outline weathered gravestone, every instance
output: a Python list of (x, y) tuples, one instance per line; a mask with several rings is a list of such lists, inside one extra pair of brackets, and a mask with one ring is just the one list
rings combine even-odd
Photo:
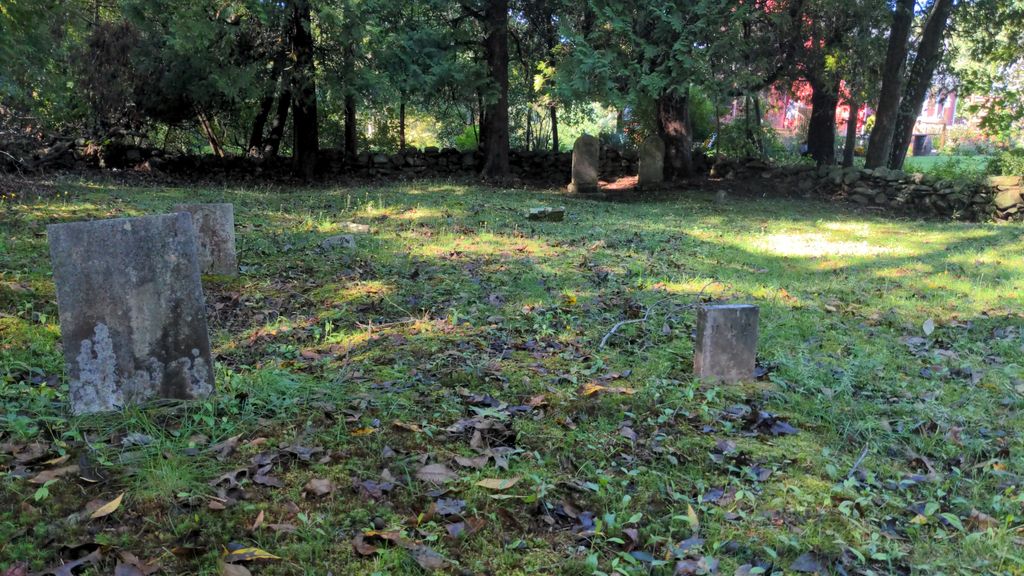
[(697, 339), (695, 345), (694, 372), (698, 377), (729, 383), (752, 379), (754, 373), (758, 335), (759, 307), (752, 305), (716, 305), (703, 307), (698, 310), (697, 325)]
[(214, 204), (179, 204), (174, 207), (174, 212), (186, 212), (191, 215), (198, 237), (198, 256), (201, 274), (227, 275), (234, 276), (238, 274), (233, 211), (233, 205), (229, 203), (216, 203)]
[(650, 188), (660, 186), (664, 180), (664, 165), (665, 147), (661, 138), (653, 134), (645, 140), (641, 146), (639, 156), (638, 186)]
[(206, 396), (213, 390), (214, 376), (198, 262), (196, 233), (189, 213), (180, 212), (175, 214), (50, 225), (48, 232), (72, 411), (77, 414), (106, 411), (156, 398), (194, 398)]
[(589, 193), (598, 191), (598, 180), (600, 148), (600, 143), (598, 139), (587, 134), (583, 134), (576, 141), (573, 147), (571, 181), (568, 190), (574, 193)]

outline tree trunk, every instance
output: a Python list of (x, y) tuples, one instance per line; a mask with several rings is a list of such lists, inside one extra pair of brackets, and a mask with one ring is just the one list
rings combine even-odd
[(309, 0), (296, 0), (293, 5), (293, 24), (292, 45), (294, 62), (293, 75), (293, 126), (294, 138), (293, 165), (296, 173), (306, 180), (311, 180), (314, 176), (319, 148), (318, 139), (318, 119), (315, 80), (315, 66), (313, 56), (314, 43), (311, 26), (311, 12)]
[(942, 42), (952, 9), (953, 0), (935, 0), (924, 27), (920, 43), (905, 87), (896, 122), (889, 162), (889, 167), (893, 169), (902, 169), (913, 134), (914, 127), (928, 93), (937, 66), (942, 56)]
[(248, 143), (247, 152), (248, 156), (258, 156), (262, 153), (263, 147), (263, 135), (265, 127), (271, 113), (275, 99), (272, 92), (261, 100), (259, 109), (253, 123)]
[(908, 50), (908, 41), (913, 20), (915, 0), (898, 0), (893, 15), (893, 22), (889, 37), (887, 52), (883, 70), (883, 78), (875, 118), (875, 123), (870, 135), (865, 164), (866, 168), (876, 168), (884, 165), (888, 160), (891, 148), (899, 106), (904, 71)]
[(348, 163), (353, 164), (357, 161), (358, 149), (358, 137), (357, 114), (355, 94), (347, 94), (344, 99), (345, 107), (345, 115), (344, 138), (345, 158)]
[(559, 152), (558, 122), (556, 105), (552, 104), (551, 103), (550, 108), (551, 134), (552, 136), (552, 151), (556, 153)]
[(693, 172), (692, 155), (692, 131), (690, 120), (688, 101), (688, 89), (682, 95), (672, 92), (663, 93), (657, 100), (658, 129), (665, 146), (665, 161), (664, 170), (666, 180), (673, 180), (690, 176)]
[(275, 99), (275, 92), (279, 89), (278, 84), (284, 64), (284, 54), (280, 54), (275, 58), (271, 72), (270, 81), (270, 86), (262, 99), (250, 133), (247, 150), (249, 156), (259, 157), (263, 152), (264, 144), (264, 133), (267, 122), (272, 111)]
[(403, 96), (403, 99), (400, 104), (399, 111), (399, 128), (400, 150), (405, 150), (407, 144), (406, 141), (406, 105)]
[(847, 168), (852, 167), (854, 162), (858, 123), (858, 116), (860, 105), (861, 104), (851, 97), (849, 104), (850, 109), (847, 119), (847, 128), (842, 165)]
[(528, 153), (531, 149), (532, 129), (532, 112), (531, 108), (527, 105), (526, 112), (526, 128), (525, 149)]
[(490, 78), (497, 92), (496, 97), (486, 103), (484, 140), (485, 161), (482, 175), (486, 178), (502, 179), (508, 176), (510, 172), (509, 158), (508, 63), (509, 58), (508, 43), (508, 16), (509, 0), (488, 0), (485, 15), (485, 27), (487, 34), (485, 41), (485, 52)]
[(278, 99), (276, 113), (269, 132), (267, 136), (263, 152), (264, 158), (274, 158), (278, 155), (285, 128), (286, 128), (288, 114), (291, 106), (291, 91), (284, 82), (284, 88)]
[(197, 110), (197, 116), (201, 130), (208, 142), (214, 155), (218, 157), (224, 157), (224, 151), (208, 117), (204, 112)]
[(830, 165), (835, 163), (836, 112), (838, 105), (838, 80), (831, 86), (825, 86), (821, 81), (808, 79), (812, 89), (812, 109), (808, 129), (808, 152), (818, 165)]
[(754, 112), (754, 125), (755, 145), (759, 155), (762, 160), (767, 160), (767, 151), (764, 139), (764, 132), (762, 128), (763, 120), (759, 94), (754, 94), (752, 97)]

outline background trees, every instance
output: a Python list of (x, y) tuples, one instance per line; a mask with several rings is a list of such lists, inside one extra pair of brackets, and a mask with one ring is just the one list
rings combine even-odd
[[(922, 5), (906, 0), (761, 0), (749, 2), (654, 0), (636, 2), (541, 0), (284, 0), (276, 3), (263, 0), (15, 0), (0, 7), (0, 103), (42, 127), (101, 138), (113, 132), (137, 134), (168, 150), (264, 158), (290, 154), (297, 175), (314, 177), (321, 147), (339, 149), (348, 163), (357, 161), (360, 151), (402, 149), (411, 144), (480, 149), (480, 174), (498, 180), (508, 175), (510, 148), (561, 150), (609, 110), (618, 133), (606, 135), (609, 144), (628, 145), (651, 133), (664, 138), (669, 178), (694, 174), (696, 153), (770, 155), (765, 116), (785, 114), (779, 96), (807, 91), (812, 109), (803, 136), (808, 154), (819, 164), (837, 163), (837, 144), (844, 140), (844, 163), (852, 164), (858, 136), (858, 110), (871, 109), (875, 117), (865, 164), (901, 167), (917, 117), (938, 69), (961, 78), (961, 90), (984, 95), (985, 127), (1005, 131), (1022, 117), (1022, 7), (1008, 0), (929, 0)], [(854, 119), (841, 138), (835, 127), (839, 111)], [(727, 135), (742, 133), (740, 148)]]

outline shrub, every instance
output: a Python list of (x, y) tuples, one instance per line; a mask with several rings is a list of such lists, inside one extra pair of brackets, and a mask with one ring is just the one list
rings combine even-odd
[(954, 126), (947, 130), (940, 152), (945, 155), (966, 156), (991, 155), (1002, 145), (998, 138), (988, 135), (976, 128), (969, 126)]
[[(756, 145), (749, 137), (745, 120), (741, 117), (730, 123), (722, 125), (720, 133), (712, 135), (705, 144), (706, 148), (729, 158), (752, 158), (761, 156)], [(786, 155), (787, 151), (775, 130), (768, 123), (762, 123), (760, 134), (757, 136), (764, 145), (765, 151), (769, 158), (777, 160), (781, 157)]]
[(1016, 149), (1004, 151), (990, 160), (987, 167), (987, 174), (1001, 176), (1024, 176), (1024, 148), (1016, 148)]
[(946, 160), (938, 162), (926, 172), (937, 180), (946, 181), (962, 182), (970, 184), (980, 184), (984, 179), (986, 170), (985, 165), (974, 162), (962, 157), (951, 157)]

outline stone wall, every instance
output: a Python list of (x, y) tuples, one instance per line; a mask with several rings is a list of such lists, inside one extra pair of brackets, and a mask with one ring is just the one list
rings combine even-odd
[(912, 174), (885, 168), (872, 169), (822, 166), (817, 168), (803, 167), (787, 169), (786, 177), (792, 178), (797, 189), (806, 194), (818, 194), (841, 198), (862, 205), (921, 215), (971, 221), (1020, 219), (1024, 214), (1021, 177), (993, 177), (981, 182), (937, 180), (929, 175), (917, 173)]
[[(478, 151), (461, 151), (451, 148), (439, 149), (435, 147), (428, 147), (422, 150), (410, 149), (393, 154), (375, 153), (360, 153), (352, 166), (347, 165), (340, 151), (326, 150), (321, 153), (321, 167), (325, 172), (346, 173), (359, 176), (388, 178), (406, 176), (428, 177), (467, 176), (478, 174), (483, 167), (484, 155)], [(561, 185), (567, 183), (570, 177), (572, 160), (570, 152), (532, 151), (512, 150), (509, 159), (512, 175), (523, 180), (550, 182)], [(600, 158), (600, 178), (613, 179), (628, 175), (635, 175), (638, 167), (637, 154), (629, 152), (624, 153), (608, 148), (602, 148)]]

